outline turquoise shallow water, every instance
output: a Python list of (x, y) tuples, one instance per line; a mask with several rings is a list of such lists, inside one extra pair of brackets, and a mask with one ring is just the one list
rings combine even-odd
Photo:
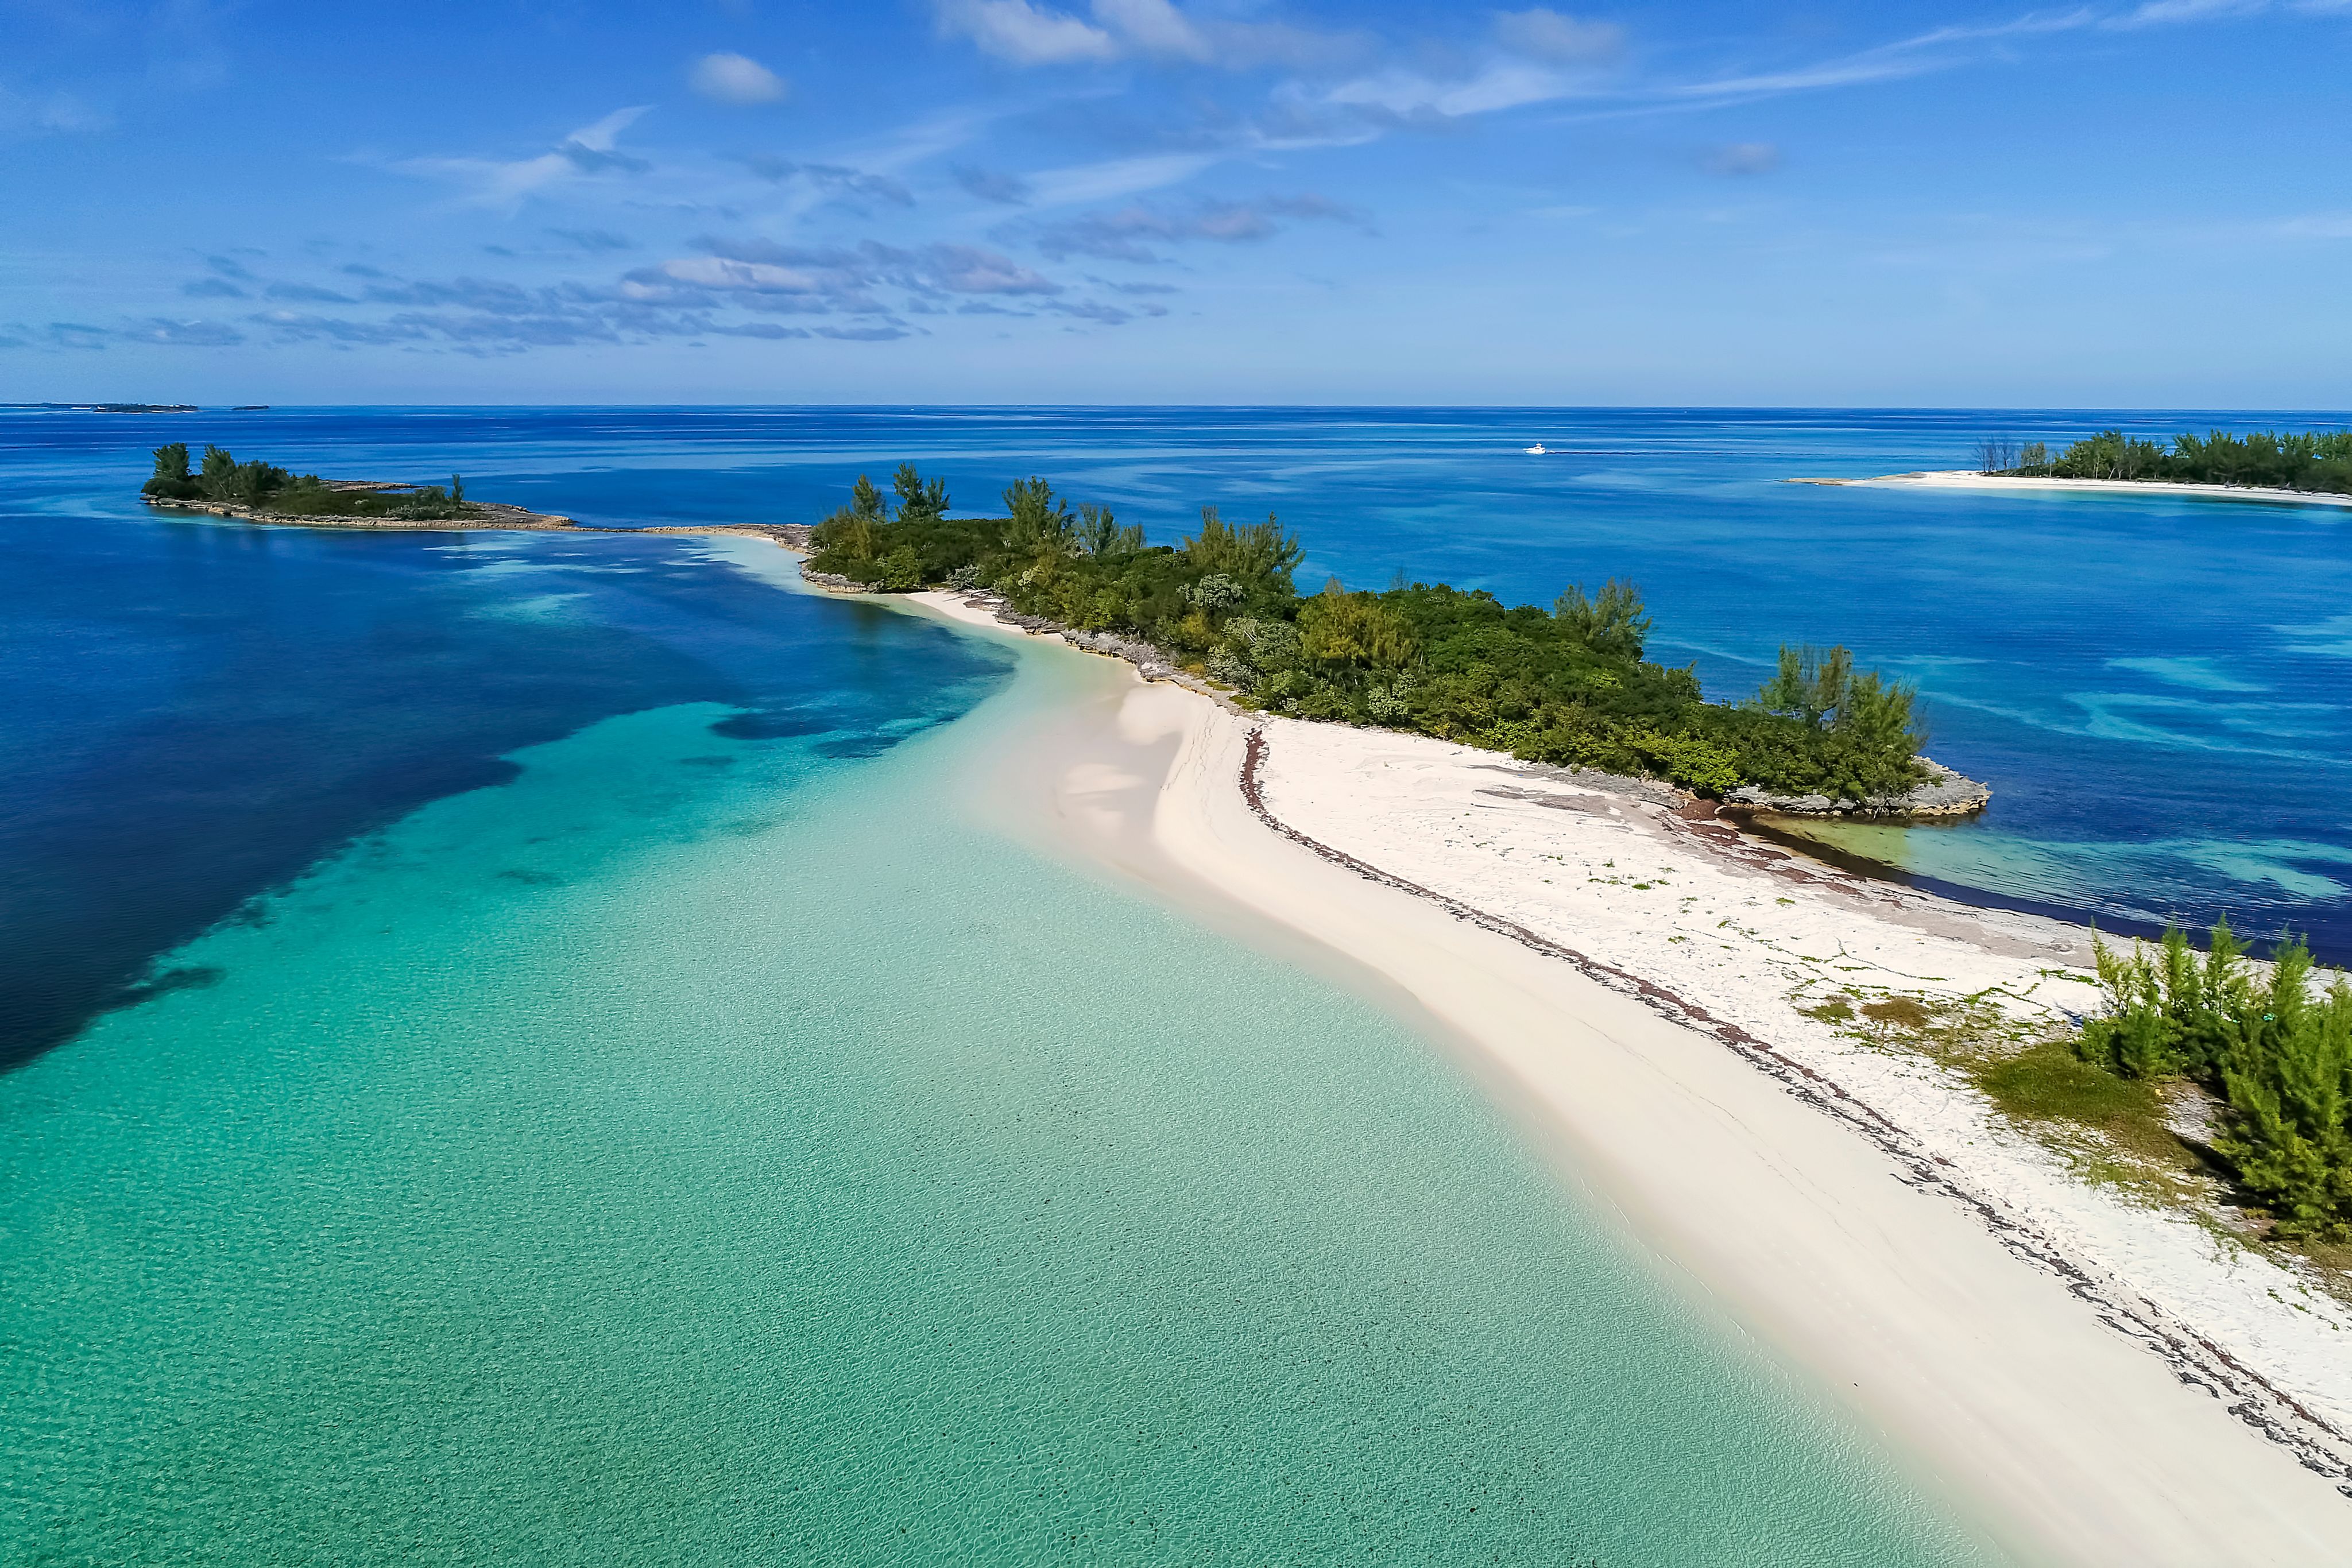
[(1370, 1005), (992, 835), (950, 804), (962, 763), (1024, 703), (1053, 701), (1071, 664), (1031, 654), (1022, 682), (969, 717), (870, 756), (744, 725), (725, 703), (666, 703), (515, 753), (513, 776), (413, 810), (168, 957), (206, 979), (117, 1011), (0, 1082), (0, 1264), (10, 1310), (0, 1557), (22, 1563), (1297, 1563), (1905, 1565), (1984, 1560), (1863, 1434), (1671, 1292), (1536, 1161), (1457, 1071)]

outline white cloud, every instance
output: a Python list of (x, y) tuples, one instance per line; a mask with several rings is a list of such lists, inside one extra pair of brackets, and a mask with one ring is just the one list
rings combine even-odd
[(1496, 12), (1495, 18), (1496, 32), (1505, 47), (1517, 53), (1558, 64), (1589, 64), (1609, 59), (1622, 52), (1624, 31), (1615, 24), (1580, 20), (1541, 6), (1519, 12)]
[(1213, 52), (1206, 37), (1167, 0), (1091, 0), (1094, 17), (1142, 53), (1205, 62)]
[(1195, 19), (1170, 0), (1087, 0), (1091, 19), (1027, 0), (931, 0), (940, 31), (969, 37), (984, 51), (1022, 65), (1104, 62), (1137, 57), (1243, 69), (1272, 64), (1317, 70), (1361, 57), (1367, 41), (1360, 35), (1318, 33), (1281, 24)]
[(702, 57), (693, 67), (689, 79), (693, 91), (719, 102), (746, 106), (780, 101), (787, 95), (788, 84), (766, 67), (741, 54), (720, 52)]
[(1110, 34), (1066, 13), (1040, 8), (1024, 0), (939, 0), (938, 19), (941, 31), (967, 36), (982, 50), (1018, 64), (1030, 65), (1111, 60), (1121, 52)]

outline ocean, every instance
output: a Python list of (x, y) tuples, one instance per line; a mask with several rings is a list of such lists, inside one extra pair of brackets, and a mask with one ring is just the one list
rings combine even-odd
[[(1784, 486), (1784, 476), (1956, 465), (1994, 415), (1274, 411), (362, 411), (158, 416), (0, 414), (0, 651), (1, 1269), (9, 1301), (6, 1554), (27, 1561), (456, 1561), (1965, 1563), (1986, 1552), (1846, 1416), (1743, 1343), (1534, 1154), (1444, 1055), (1364, 1001), (1014, 843), (946, 804), (993, 734), (1068, 679), (1069, 661), (791, 588), (786, 555), (747, 540), (279, 530), (151, 515), (131, 498), (156, 441), (214, 442), (325, 475), (429, 478), (610, 524), (807, 520), (905, 457), (943, 475), (965, 507), (1033, 471), (1172, 538), (1199, 504), (1279, 515), (1307, 538), (1309, 579), (1438, 578), (1546, 601), (1567, 580), (1635, 577), (1659, 618), (1654, 645), (1726, 694), (1753, 685), (1778, 639), (1843, 642), (1927, 692), (1939, 758), (1996, 786), (1982, 824), (1873, 837), (1863, 852), (1983, 894), (2139, 920), (2228, 913), (2257, 929), (2341, 930), (2341, 586), (2333, 514), (2154, 499), (2007, 500)], [(2001, 414), (2003, 433), (2061, 437), (2098, 416)]]

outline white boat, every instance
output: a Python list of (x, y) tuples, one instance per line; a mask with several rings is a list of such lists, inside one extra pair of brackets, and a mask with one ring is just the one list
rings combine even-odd
[(1539, 443), (1524, 448), (1525, 452), (1528, 455), (1546, 455), (1547, 449)]

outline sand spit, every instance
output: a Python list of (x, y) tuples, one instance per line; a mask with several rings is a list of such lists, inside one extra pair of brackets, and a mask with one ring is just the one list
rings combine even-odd
[(2075, 491), (2116, 494), (2174, 496), (2222, 500), (2334, 507), (2352, 507), (2352, 496), (2319, 493), (2272, 487), (2158, 481), (2100, 480), (1986, 475), (1968, 470), (1927, 471), (1859, 478), (1815, 477), (1790, 478), (1786, 483), (1837, 486), (1927, 487), (1991, 491)]
[[(1005, 763), (1042, 835), (1144, 879), (1202, 912), (1286, 934), (1457, 1045), (1475, 1073), (1553, 1149), (1569, 1176), (1604, 1197), (1667, 1274), (1896, 1438), (1927, 1479), (2028, 1559), (2153, 1563), (2305, 1563), (2352, 1559), (2352, 1314), (2307, 1280), (2190, 1220), (2084, 1180), (2068, 1159), (2006, 1124), (1965, 1081), (1897, 1044), (1842, 1030), (1803, 1010), (1835, 993), (1976, 998), (2028, 1025), (2090, 1004), (2087, 932), (1855, 878), (1758, 842), (1661, 787), (1569, 774), (1431, 739), (1260, 716), (1122, 666), (1103, 698)], [(1009, 635), (986, 608), (930, 593), (912, 597), (931, 612)]]
[[(354, 529), (365, 531), (560, 531), (637, 535), (742, 536), (762, 538), (796, 551), (804, 549), (811, 528), (806, 525), (719, 524), (621, 528), (583, 524), (564, 515), (538, 513), (505, 503), (468, 502), (471, 513), (463, 518), (412, 519), (361, 516), (287, 514), (237, 504), (142, 496), (145, 504), (157, 509), (202, 513), (259, 525)], [(394, 490), (406, 487), (390, 482), (335, 481), (329, 487), (341, 489)]]

